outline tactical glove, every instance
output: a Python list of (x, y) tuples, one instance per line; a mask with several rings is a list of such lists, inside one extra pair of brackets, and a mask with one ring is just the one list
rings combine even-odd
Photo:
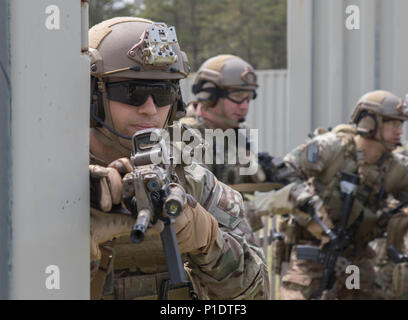
[(287, 214), (291, 212), (295, 208), (295, 204), (290, 200), (291, 190), (295, 184), (293, 183), (278, 190), (274, 190), (267, 192), (255, 192), (254, 197), (253, 203), (254, 209), (260, 216), (264, 215)]
[(208, 253), (217, 238), (218, 232), (218, 221), (198, 203), (191, 195), (187, 195), (187, 200), (183, 212), (175, 219), (175, 229), (179, 247), (180, 253), (189, 253), (194, 255), (199, 254), (204, 254)]
[(105, 212), (110, 212), (113, 205), (117, 205), (121, 203), (122, 193), (122, 180), (121, 175), (131, 171), (132, 167), (130, 160), (127, 158), (121, 158), (113, 162), (106, 167), (95, 165), (89, 165), (90, 176), (91, 180), (91, 202), (93, 206)]
[[(192, 196), (188, 195), (183, 211), (180, 214), (175, 220), (174, 225), (180, 252), (185, 253), (198, 254), (207, 253), (216, 240), (218, 233), (218, 221), (200, 205)], [(91, 256), (94, 260), (100, 258), (99, 244), (120, 236), (129, 235), (135, 223), (136, 219), (130, 216), (123, 214), (110, 214), (91, 208)], [(146, 234), (148, 235), (160, 233), (164, 227), (164, 223), (159, 219), (154, 225), (147, 229)]]
[[(328, 214), (323, 202), (316, 194), (312, 198), (307, 201), (304, 205), (299, 208), (301, 210), (295, 210), (293, 214), (297, 222), (303, 221), (300, 217), (304, 217), (305, 211), (309, 215), (314, 212), (319, 220), (329, 229), (333, 229), (334, 225)], [(308, 231), (317, 239), (321, 240), (322, 244), (328, 242), (329, 238), (320, 224), (309, 216), (306, 221), (305, 226)]]
[[(90, 234), (91, 232), (91, 260), (99, 260), (101, 257), (99, 246), (100, 244), (118, 237), (126, 235), (129, 235), (135, 223), (135, 219), (129, 215), (121, 214), (114, 214), (106, 213), (91, 207)], [(147, 235), (155, 233), (159, 233), (163, 230), (164, 224), (160, 221), (146, 231)]]

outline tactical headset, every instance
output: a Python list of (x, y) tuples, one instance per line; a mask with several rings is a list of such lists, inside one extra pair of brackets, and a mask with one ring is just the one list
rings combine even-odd
[(362, 136), (366, 138), (372, 138), (375, 136), (379, 126), (379, 122), (378, 115), (374, 113), (367, 111), (362, 111), (358, 117), (356, 122), (357, 126), (357, 133)]

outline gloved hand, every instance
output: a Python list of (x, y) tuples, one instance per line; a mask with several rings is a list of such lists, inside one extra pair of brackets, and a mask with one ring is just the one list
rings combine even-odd
[(276, 214), (278, 215), (290, 213), (295, 207), (295, 204), (291, 201), (290, 196), (291, 189), (296, 185), (292, 183), (278, 190), (272, 190), (268, 192), (261, 192), (255, 191), (253, 203), (254, 209), (258, 214), (260, 216), (269, 215), (271, 216)]
[[(218, 221), (209, 213), (191, 196), (187, 194), (187, 200), (183, 210), (175, 220), (174, 225), (180, 252), (195, 254), (208, 253), (217, 238), (218, 232)], [(91, 208), (91, 258), (96, 260), (100, 258), (99, 244), (120, 236), (129, 235), (137, 219), (123, 214), (109, 214), (93, 208)], [(160, 234), (164, 227), (164, 223), (159, 219), (154, 225), (147, 229), (146, 235)]]
[[(135, 223), (136, 219), (129, 215), (121, 214), (109, 214), (93, 208), (91, 208), (90, 232), (91, 234), (91, 260), (99, 260), (101, 257), (101, 253), (98, 245), (102, 243), (124, 235), (129, 235)], [(158, 222), (146, 231), (147, 235), (161, 232), (164, 226), (162, 221)]]
[[(316, 215), (323, 223), (329, 229), (333, 229), (334, 225), (331, 219), (328, 214), (323, 202), (317, 195), (315, 195), (302, 206), (300, 208), (301, 211), (310, 214), (315, 213)], [(329, 238), (317, 221), (311, 218), (305, 228), (314, 236), (318, 239), (320, 239), (323, 244), (329, 241)], [(296, 219), (296, 214), (294, 214), (294, 215)]]
[(191, 195), (187, 195), (187, 200), (183, 210), (180, 215), (176, 219), (174, 225), (175, 229), (180, 252), (183, 253), (189, 253), (195, 255), (208, 253), (217, 238), (219, 228), (217, 220), (198, 203)]
[(122, 197), (122, 179), (121, 174), (123, 175), (132, 170), (132, 164), (128, 158), (121, 158), (113, 162), (106, 167), (95, 165), (89, 165), (89, 168), (91, 180), (91, 203), (98, 208), (105, 212), (110, 212), (113, 205), (117, 205), (121, 203)]

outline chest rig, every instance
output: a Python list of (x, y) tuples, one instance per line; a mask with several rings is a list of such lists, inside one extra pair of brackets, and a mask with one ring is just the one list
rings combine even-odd
[(315, 188), (326, 206), (328, 213), (334, 224), (338, 223), (341, 217), (342, 200), (340, 194), (340, 180), (342, 171), (356, 174), (360, 177), (360, 182), (348, 224), (349, 229), (354, 235), (356, 241), (360, 243), (365, 243), (369, 241), (378, 234), (381, 234), (385, 230), (377, 230), (377, 211), (385, 206), (385, 202), (387, 197), (385, 178), (391, 166), (392, 158), (390, 154), (386, 153), (375, 164), (369, 164), (365, 161), (363, 152), (357, 150), (354, 140), (354, 134), (349, 134), (339, 133), (338, 136), (342, 142), (342, 147), (332, 162), (328, 166), (313, 182)]

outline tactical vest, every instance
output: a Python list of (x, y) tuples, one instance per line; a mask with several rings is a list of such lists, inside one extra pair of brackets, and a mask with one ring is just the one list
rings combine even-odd
[[(160, 235), (147, 235), (142, 243), (138, 244), (132, 243), (129, 236), (124, 236), (102, 244), (99, 246), (102, 254), (98, 268), (91, 280), (91, 299), (103, 299), (107, 300), (118, 299), (130, 300), (137, 299), (150, 300), (159, 298), (163, 293), (167, 294), (167, 299), (188, 300), (196, 297), (193, 284), (179, 288), (170, 288), (164, 292), (163, 287), (169, 279), (166, 262), (161, 240)], [(108, 165), (103, 161), (90, 154), (90, 163), (104, 166)], [(191, 277), (186, 269), (187, 279)]]
[[(229, 147), (229, 143), (227, 139), (224, 139), (224, 147), (221, 144), (217, 145), (215, 137), (213, 143), (213, 164), (204, 164), (217, 178), (220, 181), (228, 185), (231, 185), (243, 183), (250, 183), (254, 182), (249, 175), (241, 175), (239, 170), (243, 165), (240, 164), (238, 158), (238, 132), (236, 128), (235, 136), (236, 138), (235, 145)], [(180, 120), (180, 122), (190, 128), (199, 130), (203, 139), (205, 139), (205, 129), (210, 129), (203, 118), (199, 117), (185, 117)], [(222, 153), (224, 156), (224, 163), (218, 164), (216, 162), (216, 156), (220, 157)], [(249, 140), (246, 140), (245, 152), (249, 157)], [(236, 158), (236, 164), (229, 164), (227, 160), (232, 158)], [(243, 125), (240, 129), (246, 129)]]
[(340, 191), (341, 171), (358, 174), (360, 178), (360, 182), (348, 224), (348, 229), (354, 233), (354, 241), (360, 246), (364, 246), (370, 241), (376, 237), (384, 233), (384, 227), (377, 226), (378, 215), (378, 211), (386, 206), (385, 201), (388, 193), (393, 192), (398, 184), (398, 166), (393, 166), (393, 158), (391, 153), (386, 153), (376, 164), (368, 164), (364, 162), (364, 155), (356, 150), (356, 146), (354, 142), (355, 131), (349, 126), (342, 126), (334, 130), (334, 131), (341, 140), (341, 147), (333, 157), (334, 161), (328, 165), (328, 167), (316, 177), (311, 179), (311, 183), (323, 201), (329, 215), (335, 226), (340, 222), (342, 203)]
[[(169, 277), (160, 235), (146, 235), (144, 241), (139, 244), (132, 243), (129, 236), (122, 236), (111, 242), (104, 243), (100, 245), (102, 256), (98, 272), (91, 280), (91, 299), (157, 299), (163, 292), (163, 288), (168, 282)], [(217, 183), (211, 192), (211, 196), (206, 199), (203, 205), (217, 220), (220, 226), (229, 230), (239, 229), (245, 233), (245, 238), (252, 243), (249, 227), (240, 215), (239, 206), (228, 198), (229, 194), (225, 194), (220, 183)], [(204, 194), (208, 194), (210, 189), (206, 170), (200, 166), (193, 164), (182, 169), (182, 173), (176, 168), (179, 177), (186, 191), (198, 200)], [(179, 288), (169, 288), (166, 292), (169, 299), (187, 300), (192, 299), (209, 299), (205, 290), (201, 285), (198, 279), (191, 274), (187, 264), (183, 265), (188, 279), (192, 285)], [(220, 201), (225, 201), (231, 207), (227, 214), (220, 205)], [(91, 163), (106, 164), (91, 155)]]

